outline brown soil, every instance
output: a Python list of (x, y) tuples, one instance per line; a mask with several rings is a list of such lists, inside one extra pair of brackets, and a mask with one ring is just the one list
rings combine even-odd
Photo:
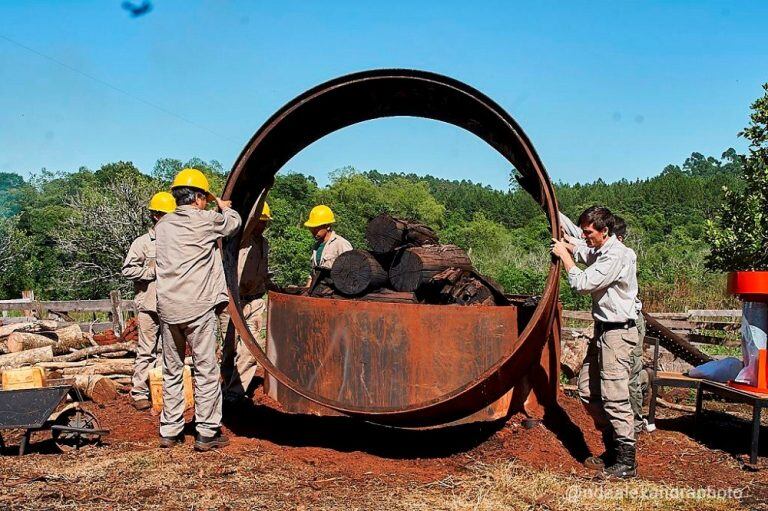
[[(434, 430), (402, 430), (368, 424), (344, 417), (323, 417), (287, 414), (258, 390), (253, 403), (225, 408), (225, 431), (232, 444), (216, 454), (194, 455), (191, 450), (193, 427), (188, 423), (186, 445), (179, 447), (191, 460), (223, 456), (228, 467), (243, 464), (256, 456), (279, 472), (284, 471), (297, 481), (306, 480), (307, 491), (321, 494), (331, 486), (339, 495), (360, 484), (369, 492), (395, 493), (403, 488), (444, 483), (467, 474), (468, 466), (514, 460), (523, 466), (591, 480), (595, 474), (582, 467), (581, 462), (587, 455), (603, 451), (600, 437), (577, 399), (564, 395), (560, 399), (562, 410), (545, 418), (545, 424), (528, 429), (523, 426), (523, 416), (513, 416), (506, 421), (458, 426)], [(766, 476), (768, 443), (762, 441), (761, 460), (756, 468), (744, 464), (748, 438), (748, 423), (712, 413), (699, 441), (693, 439), (692, 417), (678, 412), (668, 413), (662, 409), (655, 433), (641, 435), (638, 441), (639, 477), (645, 480), (690, 487), (744, 488), (748, 506), (759, 506), (768, 501), (768, 480)], [(80, 463), (144, 451), (153, 461), (156, 452), (169, 453), (157, 449), (158, 417), (148, 412), (137, 412), (125, 397), (104, 408), (91, 407), (103, 426), (112, 431), (105, 441), (106, 447), (58, 456), (43, 433), (38, 434), (27, 465), (21, 460), (0, 467), (0, 482), (12, 481), (27, 471), (31, 480), (37, 480), (35, 468), (40, 462), (73, 457)], [(15, 498), (12, 485), (5, 491), (0, 484), (0, 494)], [(194, 470), (205, 471), (207, 465), (195, 463)], [(5, 447), (5, 455), (13, 453), (12, 447)], [(131, 482), (126, 480), (126, 491), (130, 494)], [(254, 489), (259, 486), (257, 477), (254, 481)], [(147, 498), (155, 495), (148, 489)]]

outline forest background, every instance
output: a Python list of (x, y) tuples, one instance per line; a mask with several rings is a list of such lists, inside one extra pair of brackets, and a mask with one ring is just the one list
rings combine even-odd
[[(312, 206), (324, 202), (336, 212), (338, 232), (349, 239), (355, 247), (365, 247), (364, 230), (367, 221), (382, 211), (420, 220), (437, 229), (442, 243), (454, 243), (467, 250), (478, 269), (498, 281), (509, 293), (538, 294), (542, 291), (550, 259), (548, 223), (540, 207), (517, 184), (510, 169), (509, 190), (501, 191), (466, 180), (454, 181), (414, 174), (361, 171), (348, 167), (331, 172), (329, 185), (320, 187), (310, 175), (292, 172), (279, 174), (268, 198), (275, 219), (266, 234), (271, 244), (270, 266), (279, 285), (304, 283), (308, 274), (312, 239), (308, 231), (301, 226)], [(183, 167), (195, 167), (207, 173), (215, 193), (221, 191), (227, 175), (220, 163), (194, 158), (188, 161), (163, 158), (146, 174), (129, 162), (109, 163), (94, 171), (83, 167), (73, 172), (42, 171), (26, 180), (16, 173), (0, 173), (0, 299), (18, 298), (24, 289), (33, 289), (36, 297), (47, 299), (102, 299), (114, 288), (130, 296), (133, 287), (119, 274), (122, 262), (132, 240), (145, 232), (150, 223), (145, 204), (154, 192), (167, 189), (174, 174)], [(724, 200), (723, 186), (737, 190), (742, 182), (742, 161), (732, 148), (717, 157), (694, 153), (680, 165), (670, 164), (654, 177), (641, 180), (554, 185), (560, 208), (574, 220), (585, 207), (601, 203), (626, 219), (630, 230), (627, 242), (637, 253), (641, 297), (648, 311), (677, 311), (692, 308), (730, 308), (738, 305), (725, 293), (725, 274), (706, 271), (706, 221), (715, 217)], [(589, 309), (589, 297), (574, 295), (566, 285), (561, 285), (561, 298), (566, 309)]]

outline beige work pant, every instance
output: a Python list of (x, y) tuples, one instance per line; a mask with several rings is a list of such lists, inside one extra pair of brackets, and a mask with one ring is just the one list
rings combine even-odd
[(631, 373), (629, 381), (630, 403), (633, 411), (635, 427), (643, 425), (643, 394), (648, 385), (647, 373), (643, 372), (643, 342), (645, 334), (645, 322), (641, 312), (637, 321), (638, 337), (638, 341), (632, 352), (630, 357)]
[(192, 369), (194, 394), (196, 427), (198, 434), (208, 437), (215, 435), (220, 430), (222, 415), (222, 399), (219, 367), (216, 357), (216, 315), (212, 309), (200, 317), (190, 322), (179, 324), (162, 324), (163, 356), (163, 409), (160, 416), (160, 434), (166, 437), (175, 436), (183, 431), (185, 404), (183, 386), (183, 371), (186, 345), (191, 346), (193, 365)]
[(580, 398), (595, 422), (596, 427), (601, 431), (612, 429), (615, 442), (635, 446), (634, 417), (629, 398), (630, 356), (638, 341), (638, 332), (636, 326), (628, 329), (617, 329), (604, 332), (597, 332), (591, 341), (578, 378), (578, 389)]
[[(219, 315), (219, 328), (222, 338), (222, 356), (221, 367), (223, 392), (226, 398), (240, 398), (250, 394), (253, 390), (252, 386), (258, 363), (235, 330), (234, 326), (230, 321), (229, 315), (226, 311)], [(244, 304), (243, 309), (247, 327), (262, 349), (265, 349), (266, 341), (261, 335), (266, 307), (266, 300), (258, 298)]]
[(148, 382), (149, 372), (157, 363), (162, 349), (160, 322), (159, 318), (155, 312), (139, 311), (137, 316), (138, 330), (138, 341), (132, 379), (132, 387), (130, 395), (134, 400), (149, 399), (150, 395)]

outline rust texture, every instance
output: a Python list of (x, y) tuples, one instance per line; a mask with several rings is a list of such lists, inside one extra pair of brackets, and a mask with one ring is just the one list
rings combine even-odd
[[(414, 70), (384, 69), (347, 75), (322, 84), (300, 95), (279, 110), (259, 129), (240, 154), (227, 181), (223, 195), (246, 220), (246, 227), (254, 221), (278, 170), (298, 152), (329, 133), (363, 121), (392, 116), (414, 116), (446, 122), (475, 134), (495, 149), (515, 167), (537, 192), (537, 198), (548, 218), (552, 237), (558, 237), (559, 228), (554, 190), (543, 165), (527, 137), (514, 119), (492, 100), (470, 86), (445, 76)], [(558, 281), (559, 262), (552, 260), (541, 299), (533, 312), (526, 315), (525, 326), (519, 334), (506, 334), (508, 343), (495, 361), (484, 360), (482, 352), (462, 353), (468, 360), (458, 363), (473, 368), (449, 389), (447, 385), (428, 397), (413, 390), (403, 390), (403, 396), (384, 398), (382, 389), (368, 390), (377, 396), (371, 403), (346, 396), (336, 388), (326, 388), (318, 381), (309, 386), (302, 368), (283, 370), (268, 359), (246, 327), (238, 298), (235, 263), (240, 237), (239, 233), (222, 244), (231, 301), (229, 307), (234, 324), (249, 349), (273, 379), (307, 400), (335, 411), (378, 423), (401, 426), (426, 426), (442, 424), (466, 417), (493, 403), (513, 389), (513, 406), (518, 406), (533, 416), (540, 417), (546, 406), (556, 401), (559, 349)], [(271, 310), (269, 323), (272, 328), (300, 328), (296, 325), (276, 325), (296, 320), (291, 307), (301, 307), (298, 298), (272, 294), (269, 298), (277, 302), (285, 298), (284, 319)], [(311, 355), (328, 355), (306, 345), (309, 337), (294, 340), (310, 351), (301, 362), (314, 365), (310, 373), (323, 363)], [(474, 326), (462, 333), (468, 337), (473, 335), (478, 324), (485, 324), (476, 316)], [(393, 304), (399, 307), (434, 308), (439, 315), (439, 306)], [(378, 360), (382, 371), (400, 373)], [(459, 309), (452, 307), (443, 317), (445, 321)], [(327, 321), (315, 324), (321, 329), (330, 328)], [(477, 315), (480, 308), (471, 307), (468, 313)], [(481, 338), (471, 341), (476, 346), (483, 343)], [(328, 300), (336, 308), (341, 301)], [(384, 304), (368, 304), (373, 310)], [(322, 341), (327, 347), (332, 337)]]

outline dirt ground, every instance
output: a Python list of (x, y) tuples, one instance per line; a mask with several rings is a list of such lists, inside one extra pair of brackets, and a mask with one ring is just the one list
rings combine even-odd
[[(562, 411), (547, 417), (545, 425), (524, 429), (521, 415), (502, 421), (425, 431), (400, 430), (367, 424), (345, 418), (286, 414), (258, 391), (253, 403), (225, 409), (225, 431), (232, 445), (219, 451), (201, 454), (192, 451), (193, 429), (189, 424), (185, 445), (166, 450), (157, 448), (158, 416), (135, 411), (125, 398), (104, 408), (90, 407), (110, 433), (101, 447), (60, 454), (44, 432), (35, 434), (31, 455), (15, 457), (15, 446), (7, 446), (0, 461), (0, 509), (441, 509), (768, 509), (768, 442), (763, 441), (759, 466), (745, 465), (749, 424), (719, 413), (709, 413), (696, 440), (690, 414), (661, 410), (655, 433), (641, 435), (638, 441), (640, 478), (630, 483), (602, 481), (579, 463), (590, 453), (601, 453), (601, 440), (576, 398), (562, 395)], [(19, 436), (4, 435), (9, 443)]]

